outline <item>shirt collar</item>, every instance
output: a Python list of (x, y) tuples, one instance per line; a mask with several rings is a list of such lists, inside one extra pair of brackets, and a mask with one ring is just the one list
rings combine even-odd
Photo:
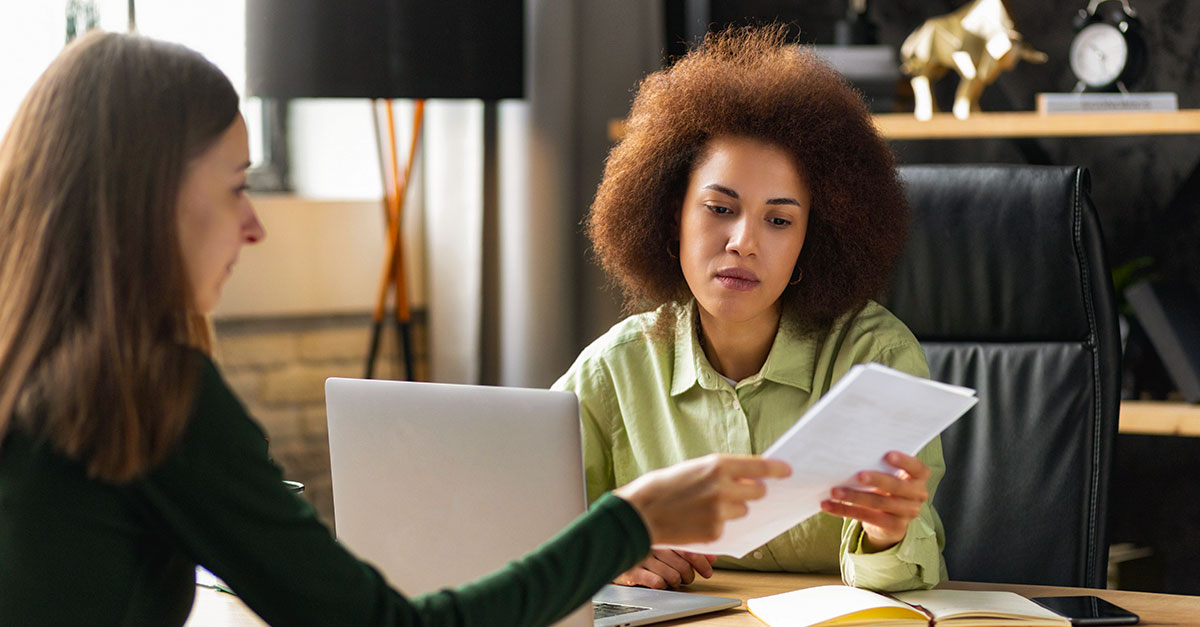
[[(711, 365), (699, 344), (696, 301), (692, 300), (676, 309), (674, 370), (670, 394), (676, 397), (696, 385), (709, 390), (721, 389), (722, 384), (720, 376)], [(747, 379), (750, 384), (764, 379), (811, 392), (815, 354), (815, 338), (798, 334), (794, 325), (783, 321), (777, 333), (766, 361), (760, 372)]]
[(794, 320), (783, 320), (763, 368), (759, 374), (771, 381), (797, 388), (806, 392), (811, 392), (817, 350), (816, 339), (812, 334), (801, 334)]
[(671, 395), (677, 396), (685, 392), (695, 385), (701, 384), (700, 379), (705, 368), (715, 374), (701, 348), (700, 349), (696, 327), (696, 302), (693, 300), (676, 308), (674, 373), (672, 378)]

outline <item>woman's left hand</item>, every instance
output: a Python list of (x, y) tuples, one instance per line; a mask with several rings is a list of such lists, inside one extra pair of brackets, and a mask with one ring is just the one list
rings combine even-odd
[(876, 552), (890, 548), (903, 539), (911, 521), (919, 515), (922, 506), (929, 497), (926, 483), (930, 475), (930, 469), (918, 458), (891, 450), (884, 457), (885, 461), (897, 469), (892, 473), (861, 471), (854, 477), (863, 487), (853, 488), (838, 486), (831, 491), (831, 498), (821, 502), (822, 510), (831, 514), (860, 521), (864, 530), (863, 552)]

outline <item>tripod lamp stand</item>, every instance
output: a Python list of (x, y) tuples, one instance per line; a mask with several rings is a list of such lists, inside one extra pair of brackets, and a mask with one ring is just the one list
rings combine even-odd
[[(403, 254), (404, 201), (421, 133), (426, 98), (468, 98), (488, 101), (523, 97), (524, 67), (524, 2), (520, 0), (457, 0), (453, 3), (417, 0), (247, 0), (247, 93), (267, 99), (322, 98), (370, 98), (384, 188), (383, 200), (387, 245), (373, 316), (373, 325), (365, 366), (365, 376), (372, 379), (389, 293), (394, 295), (394, 316), (407, 380), (415, 380), (407, 270)], [(402, 169), (397, 154), (392, 99), (413, 99), (412, 140)], [(383, 106), (387, 133), (380, 133), (379, 110)]]

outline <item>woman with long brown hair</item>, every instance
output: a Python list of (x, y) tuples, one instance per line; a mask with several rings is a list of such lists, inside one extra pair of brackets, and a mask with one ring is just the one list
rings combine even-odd
[(93, 33), (72, 44), (51, 64), (26, 97), (0, 147), (0, 615), (0, 625), (181, 625), (193, 602), (195, 564), (202, 564), (232, 586), (249, 606), (270, 623), (335, 625), (470, 624), (545, 624), (562, 617), (620, 572), (647, 555), (650, 543), (711, 539), (765, 489), (759, 478), (787, 474), (786, 464), (747, 457), (711, 456), (656, 473), (602, 498), (592, 510), (538, 550), (473, 584), (409, 600), (390, 588), (377, 572), (342, 549), (308, 506), (285, 489), (279, 469), (268, 458), (262, 429), (249, 417), (208, 357), (209, 335), (203, 316), (213, 308), (242, 247), (266, 235), (246, 195), (247, 139), (234, 88), (215, 66), (187, 48), (134, 36)]

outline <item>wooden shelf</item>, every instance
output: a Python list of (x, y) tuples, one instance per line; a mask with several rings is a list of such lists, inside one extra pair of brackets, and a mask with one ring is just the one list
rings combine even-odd
[(975, 112), (966, 120), (959, 120), (948, 113), (938, 113), (929, 121), (919, 121), (910, 113), (875, 114), (874, 119), (881, 134), (890, 139), (941, 139), (1031, 137), (1084, 137), (1183, 134), (1200, 134), (1200, 109), (1186, 109), (1174, 112), (1082, 113), (1068, 114), (1039, 114), (1035, 112)]
[[(1182, 134), (1200, 134), (1200, 109), (1185, 109), (1174, 112), (1081, 113), (1073, 114), (1039, 114), (1035, 112), (975, 112), (966, 120), (959, 120), (949, 113), (938, 113), (929, 121), (919, 121), (910, 113), (875, 114), (874, 120), (883, 137), (896, 140), (1031, 137), (1091, 137)], [(611, 120), (608, 126), (609, 139), (616, 141), (624, 135), (624, 120)]]
[(1125, 434), (1190, 436), (1195, 437), (1200, 436), (1200, 405), (1178, 402), (1156, 401), (1137, 401), (1128, 400), (1120, 402), (1119, 432)]

